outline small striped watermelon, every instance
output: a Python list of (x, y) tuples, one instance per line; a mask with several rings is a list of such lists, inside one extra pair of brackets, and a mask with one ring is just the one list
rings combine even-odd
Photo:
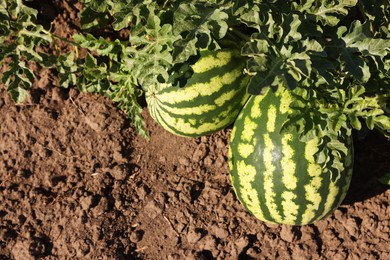
[(220, 50), (216, 51), (203, 51), (199, 59), (191, 66), (193, 73), (182, 88), (176, 86), (160, 84), (157, 88), (152, 88), (147, 91), (146, 95), (146, 99), (149, 111), (152, 117), (164, 128), (170, 132), (179, 136), (194, 137), (206, 135), (220, 130), (233, 123), (249, 96), (246, 92), (246, 86), (248, 82), (248, 76), (243, 74), (243, 70), (245, 66), (245, 60), (242, 59), (238, 51), (228, 50)]
[(343, 165), (341, 171), (334, 170), (324, 171), (320, 165), (315, 162), (315, 155), (319, 150), (318, 145), (321, 139), (314, 139), (304, 143), (299, 140), (297, 132), (291, 131), (285, 133), (280, 131), (288, 116), (291, 111), (290, 105), (292, 98), (289, 90), (279, 87), (276, 93), (269, 88), (264, 95), (252, 96), (245, 105), (234, 124), (231, 137), (229, 153), (229, 163), (232, 185), (239, 200), (249, 212), (262, 221), (281, 224), (300, 225), (310, 224), (331, 214), (340, 204), (347, 193), (352, 175), (353, 159), (352, 137), (345, 135), (340, 137), (340, 141), (349, 149), (347, 155), (341, 154), (338, 158)]

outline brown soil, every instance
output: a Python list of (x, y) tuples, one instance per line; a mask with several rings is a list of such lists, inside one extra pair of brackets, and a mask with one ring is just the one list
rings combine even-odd
[[(390, 171), (389, 153), (390, 142), (380, 135), (372, 132), (365, 140), (355, 140), (356, 159), (354, 177), (348, 194), (342, 206), (329, 217), (314, 224), (300, 227), (267, 224), (257, 220), (245, 211), (236, 198), (230, 184), (227, 157), (230, 128), (210, 136), (191, 139), (174, 136), (163, 130), (151, 120), (146, 110), (144, 114), (151, 137), (149, 142), (138, 136), (131, 127), (131, 122), (106, 98), (56, 87), (57, 80), (50, 70), (36, 68), (38, 76), (29, 101), (18, 107), (10, 99), (3, 84), (0, 88), (0, 259), (265, 259), (390, 259), (390, 189), (376, 180), (379, 176)], [(54, 1), (56, 9), (50, 14), (58, 34), (69, 36), (77, 10), (67, 1)]]

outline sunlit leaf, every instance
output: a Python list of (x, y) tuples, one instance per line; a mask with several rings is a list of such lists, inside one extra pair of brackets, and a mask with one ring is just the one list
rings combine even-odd
[(356, 0), (322, 0), (320, 1), (316, 1), (316, 4), (310, 7), (310, 4), (313, 4), (314, 1), (309, 1), (305, 7), (305, 3), (303, 9), (312, 14), (315, 15), (316, 19), (327, 25), (333, 26), (337, 25), (342, 17), (348, 14), (349, 8), (355, 6), (358, 1)]
[(174, 13), (173, 32), (176, 35), (180, 35), (183, 37), (179, 41), (175, 42), (175, 49), (173, 53), (173, 62), (185, 62), (191, 55), (196, 55), (198, 47), (197, 46), (199, 36), (203, 36), (202, 40), (206, 44), (202, 44), (202, 48), (207, 48), (212, 43), (214, 39), (220, 39), (224, 37), (227, 32), (228, 26), (226, 21), (228, 18), (228, 14), (221, 10), (208, 7), (202, 4), (198, 4), (182, 3)]

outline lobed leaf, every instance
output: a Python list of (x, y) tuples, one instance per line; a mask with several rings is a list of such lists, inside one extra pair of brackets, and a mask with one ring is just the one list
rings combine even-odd
[(173, 52), (173, 62), (176, 63), (187, 61), (189, 57), (197, 54), (197, 49), (205, 49), (215, 41), (215, 39), (221, 39), (226, 35), (228, 27), (227, 22), (228, 14), (222, 10), (215, 8), (206, 6), (202, 4), (183, 3), (179, 5), (174, 14), (173, 27), (173, 34), (183, 38), (175, 42), (175, 48)]
[(356, 0), (328, 0), (314, 1), (312, 0), (305, 3), (305, 1), (299, 9), (315, 16), (317, 21), (321, 21), (324, 25), (336, 26), (340, 21), (341, 17), (345, 16), (349, 13), (349, 8), (357, 5), (358, 1)]

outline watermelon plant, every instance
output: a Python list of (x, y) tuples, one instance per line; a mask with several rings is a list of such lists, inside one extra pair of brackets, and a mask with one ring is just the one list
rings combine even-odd
[[(251, 208), (255, 200), (268, 204), (267, 209), (262, 204), (257, 206), (256, 216), (268, 221), (296, 224), (310, 223), (327, 215), (340, 203), (347, 189), (353, 153), (350, 140), (354, 131), (360, 134), (375, 129), (390, 138), (390, 4), (388, 0), (325, 0), (319, 1), (243, 0), (187, 0), (183, 1), (119, 0), (81, 0), (80, 24), (79, 33), (68, 39), (59, 38), (51, 28), (40, 24), (33, 1), (5, 0), (0, 3), (0, 63), (3, 73), (1, 79), (13, 99), (19, 104), (25, 100), (35, 78), (31, 65), (35, 64), (58, 72), (60, 87), (76, 86), (80, 90), (107, 96), (129, 115), (135, 128), (142, 136), (147, 137), (140, 100), (146, 98), (149, 111), (157, 122), (173, 133), (188, 136), (198, 136), (216, 131), (231, 124), (250, 94), (249, 104), (270, 99), (262, 105), (247, 105), (234, 125), (231, 158), (233, 185), (244, 205)], [(300, 176), (294, 192), (288, 184), (261, 194), (267, 186), (261, 176), (266, 176), (267, 169), (253, 161), (265, 161), (264, 154), (257, 154), (247, 162), (240, 152), (240, 147), (248, 147), (248, 137), (252, 138), (250, 145), (262, 151), (290, 148), (297, 151), (269, 160), (288, 159), (291, 154), (303, 156), (293, 160), (292, 165), (301, 170), (292, 176)], [(275, 132), (267, 133), (264, 125), (271, 124), (268, 117), (259, 116), (255, 123), (256, 133), (247, 133), (247, 121), (255, 114), (266, 115), (275, 112)], [(309, 174), (318, 174), (321, 167), (321, 188), (313, 193), (317, 200), (297, 195), (316, 179)], [(282, 194), (288, 190), (298, 197), (290, 196), (291, 205), (301, 210), (296, 214), (283, 212)], [(256, 168), (255, 186), (242, 180), (248, 177), (240, 166), (245, 164)], [(285, 113), (278, 108), (280, 87), (291, 100)], [(47, 45), (55, 49), (59, 42), (69, 45), (69, 53), (47, 53)], [(206, 60), (211, 64), (225, 64), (201, 73), (193, 69)], [(234, 53), (234, 58), (226, 60), (217, 58), (219, 53)], [(322, 203), (318, 212), (311, 216), (309, 208)], [(278, 195), (271, 202), (262, 196), (271, 196), (272, 192)], [(233, 71), (238, 72), (230, 77), (231, 84), (223, 81)], [(241, 197), (245, 189), (256, 191)], [(272, 134), (271, 142), (263, 137)], [(308, 167), (312, 164), (316, 170), (312, 172)], [(227, 49), (226, 42), (235, 43)], [(290, 137), (293, 141), (281, 144)], [(312, 152), (305, 155), (306, 148)], [(281, 169), (276, 175), (284, 173)], [(204, 93), (216, 93), (209, 96)]]

